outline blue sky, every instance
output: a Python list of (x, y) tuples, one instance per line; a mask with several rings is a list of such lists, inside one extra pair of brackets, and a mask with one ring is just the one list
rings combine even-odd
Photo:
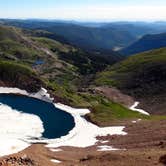
[(111, 20), (166, 20), (166, 0), (0, 0), (0, 17), (3, 18), (44, 18), (57, 19), (80, 20), (85, 20), (83, 21), (92, 20), (106, 20), (110, 21)]

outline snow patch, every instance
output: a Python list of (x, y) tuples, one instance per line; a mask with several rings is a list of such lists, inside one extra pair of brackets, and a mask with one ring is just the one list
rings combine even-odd
[(40, 138), (42, 136), (42, 132), (44, 131), (42, 122), (38, 116), (30, 114), (22, 113), (12, 109), (12, 108), (6, 105), (2, 104), (0, 104), (0, 140), (1, 144), (0, 149), (0, 156), (6, 155), (18, 152), (28, 147), (30, 144), (22, 140), (29, 138), (27, 137), (36, 137)]
[(61, 161), (55, 159), (51, 159), (51, 162), (57, 163), (61, 163)]
[(19, 94), (24, 95), (30, 97), (36, 98), (47, 102), (52, 102), (54, 99), (50, 97), (50, 94), (48, 94), (46, 89), (42, 88), (36, 93), (29, 93), (25, 90), (17, 89), (19, 88), (14, 88), (0, 87), (0, 93), (3, 94)]
[(105, 145), (101, 145), (103, 146), (98, 146), (99, 149), (96, 151), (113, 151), (118, 150), (120, 149), (114, 148), (111, 146)]
[(53, 152), (58, 152), (62, 151), (62, 149), (49, 149)]
[(105, 141), (99, 141), (103, 144), (110, 142), (107, 140)]
[(135, 102), (130, 108), (131, 110), (139, 112), (146, 115), (151, 115), (149, 113), (141, 109), (136, 108), (139, 104), (139, 102)]
[(1, 144), (0, 149), (0, 157), (7, 155), (13, 154), (15, 153), (19, 153), (17, 152), (21, 151), (30, 146), (30, 144), (18, 139), (11, 138), (5, 137), (1, 137), (0, 140)]
[(137, 120), (132, 121), (132, 123), (136, 123), (140, 121), (141, 121), (141, 119), (137, 119)]

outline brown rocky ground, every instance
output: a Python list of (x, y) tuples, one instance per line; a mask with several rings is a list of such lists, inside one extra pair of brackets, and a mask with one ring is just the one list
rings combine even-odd
[(94, 88), (94, 91), (103, 95), (113, 101), (121, 104), (128, 107), (132, 106), (135, 101), (133, 97), (127, 95), (122, 93), (121, 91), (117, 89), (112, 87), (112, 88), (104, 86), (102, 87), (98, 87)]
[(143, 98), (143, 96), (140, 100), (139, 98), (140, 103), (139, 107), (145, 109), (143, 110), (148, 110), (148, 112), (150, 112), (152, 114), (162, 115), (166, 115), (166, 95), (164, 94), (158, 94), (151, 96), (147, 97), (147, 96)]
[[(166, 120), (158, 121), (139, 121), (136, 123), (129, 122), (125, 130), (129, 134), (125, 136), (116, 136), (98, 137), (99, 140), (108, 140), (108, 143), (103, 143), (99, 142), (95, 145), (91, 147), (85, 148), (63, 147), (59, 147), (63, 150), (58, 152), (53, 152), (48, 149), (43, 145), (39, 144), (35, 144), (21, 152), (13, 155), (2, 158), (3, 161), (12, 157), (16, 157), (17, 159), (24, 158), (31, 163), (27, 162), (25, 166), (57, 166), (55, 165), (64, 166), (154, 166), (160, 166), (165, 165), (160, 162), (165, 162), (166, 148)], [(125, 149), (127, 150), (109, 151), (101, 152), (97, 151), (97, 145), (109, 145), (121, 149)], [(54, 163), (49, 160), (56, 159), (62, 161), (62, 163)], [(9, 163), (1, 166), (17, 166), (18, 162), (17, 164), (13, 165)]]

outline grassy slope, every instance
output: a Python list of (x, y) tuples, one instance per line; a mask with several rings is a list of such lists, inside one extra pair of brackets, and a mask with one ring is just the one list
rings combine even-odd
[(54, 92), (60, 96), (64, 99), (66, 99), (66, 102), (72, 106), (74, 107), (89, 108), (91, 111), (91, 113), (86, 117), (96, 124), (106, 126), (114, 123), (115, 122), (124, 120), (133, 119), (143, 118), (147, 119), (148, 117), (141, 114), (137, 112), (132, 111), (125, 107), (120, 104), (113, 102), (110, 100), (104, 97), (97, 94), (93, 94), (86, 92), (79, 92), (73, 91), (69, 89), (65, 88), (65, 86), (57, 86), (57, 84), (54, 84), (54, 86), (51, 86), (54, 88)]
[(41, 58), (42, 57), (46, 58), (45, 54), (41, 51), (36, 49), (32, 42), (31, 41), (27, 42), (25, 38), (26, 38), (22, 32), (22, 30), (17, 28), (12, 27), (0, 26), (0, 52), (1, 58), (15, 60), (20, 60), (25, 62), (26, 63), (34, 63), (34, 61)]
[(96, 80), (97, 85), (98, 84), (103, 84), (112, 85), (116, 86), (120, 88), (125, 88), (130, 89), (142, 87), (142, 84), (155, 84), (165, 80), (166, 68), (165, 69), (166, 59), (166, 48), (162, 48), (162, 49), (155, 50), (148, 52), (143, 52), (145, 53), (135, 55), (130, 57), (125, 60), (110, 67), (103, 72), (99, 74)]
[[(142, 100), (144, 102), (148, 101), (148, 102), (152, 104), (148, 106), (151, 108), (155, 105), (160, 104), (158, 107), (156, 106), (154, 111), (159, 111), (164, 110), (161, 112), (165, 112), (163, 104), (165, 103), (164, 98), (166, 97), (164, 97), (166, 93), (166, 48), (162, 48), (160, 49), (154, 50), (136, 55), (132, 56), (121, 62), (113, 66), (108, 68), (103, 72), (98, 74), (98, 75), (95, 81), (96, 84), (101, 85), (115, 86), (117, 87), (126, 93), (132, 95), (138, 99)], [(160, 106), (162, 103), (162, 107)], [(153, 103), (151, 102), (154, 101)]]
[(0, 76), (1, 84), (3, 81), (3, 83), (8, 85), (10, 86), (17, 87), (23, 89), (23, 88), (29, 91), (34, 92), (39, 90), (43, 83), (42, 82), (38, 77), (36, 73), (30, 68), (24, 65), (15, 63), (14, 62), (4, 61), (0, 60)]
[[(50, 88), (51, 86), (54, 90), (55, 94), (64, 99), (65, 99), (66, 102), (75, 107), (80, 107), (89, 108), (93, 111), (92, 112), (88, 117), (92, 121), (95, 123), (102, 125), (107, 125), (111, 123), (116, 120), (124, 119), (141, 118), (146, 118), (146, 116), (144, 116), (136, 112), (131, 111), (123, 106), (117, 103), (115, 103), (102, 96), (93, 94), (91, 94), (88, 92), (78, 92), (77, 85), (80, 87), (80, 83), (77, 82), (81, 82), (82, 87), (86, 84), (86, 80), (85, 79), (87, 73), (88, 72), (84, 73), (83, 80), (80, 75), (79, 78), (73, 77), (73, 79), (70, 75), (66, 75), (71, 79), (68, 79), (68, 81), (63, 82), (63, 87), (62, 84), (57, 84), (57, 79), (49, 81), (48, 83)], [(82, 54), (86, 56), (84, 53), (79, 52), (73, 48), (72, 49), (75, 52), (71, 53), (71, 48), (68, 46), (64, 48), (64, 47), (65, 46), (58, 43), (57, 45), (56, 42), (49, 39), (43, 38), (36, 38), (34, 39), (41, 42), (45, 45), (52, 50), (54, 48), (56, 48), (56, 54), (59, 54), (59, 58), (63, 59), (63, 60), (68, 62), (79, 68), (78, 72), (80, 70), (86, 71), (86, 69), (83, 69), (81, 58), (85, 64), (87, 69), (89, 69), (91, 66), (95, 69), (91, 63), (89, 68), (86, 64), (86, 58), (83, 58)], [(100, 65), (95, 65), (98, 67), (101, 65), (103, 60), (99, 58), (97, 59), (97, 58), (93, 60), (97, 63), (97, 60), (99, 59), (98, 63), (100, 63)], [(76, 87), (73, 85), (76, 81)], [(64, 54), (65, 52), (65, 57), (63, 56)], [(67, 51), (68, 54), (66, 54)], [(87, 58), (88, 60), (88, 55)]]
[[(8, 74), (10, 79), (6, 78), (4, 79), (10, 82), (18, 76), (18, 80), (15, 85), (20, 85), (22, 89), (26, 86), (24, 83), (27, 78), (32, 78), (33, 74), (36, 79), (36, 75), (32, 71), (28, 73), (25, 66), (19, 65), (15, 63), (20, 63), (24, 65), (27, 65), (35, 70), (43, 81), (49, 90), (50, 88), (53, 94), (66, 103), (76, 107), (87, 107), (93, 110), (89, 117), (92, 121), (99, 124), (104, 125), (110, 124), (112, 121), (120, 119), (137, 118), (142, 118), (141, 114), (131, 111), (126, 108), (103, 97), (98, 95), (92, 94), (86, 91), (81, 93), (80, 89), (87, 85), (90, 80), (93, 79), (95, 73), (104, 69), (108, 65), (105, 60), (100, 57), (89, 55), (86, 53), (71, 46), (54, 41), (46, 38), (36, 37), (31, 37), (25, 36), (23, 32), (19, 29), (11, 29), (11, 33), (6, 40), (4, 30), (1, 29), (1, 33), (3, 33), (4, 37), (0, 42), (6, 42), (7, 47), (9, 44), (9, 47), (3, 48), (4, 44), (0, 45), (1, 54), (1, 58), (6, 60), (10, 60), (12, 62), (3, 62), (1, 67), (2, 71), (1, 76), (3, 76), (3, 67)], [(44, 64), (34, 66), (34, 62), (39, 59), (39, 60), (43, 60)], [(27, 50), (27, 54), (25, 54), (25, 50)], [(33, 78), (32, 80), (39, 81)]]
[(45, 46), (54, 52), (57, 52), (55, 51), (60, 52), (58, 51), (65, 52), (69, 52), (71, 50), (75, 50), (74, 47), (71, 46), (66, 44), (63, 44), (58, 41), (44, 37), (32, 37), (32, 39), (39, 42), (44, 46)]

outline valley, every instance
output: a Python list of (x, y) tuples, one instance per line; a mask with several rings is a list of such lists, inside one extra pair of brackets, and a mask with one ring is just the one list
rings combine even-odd
[[(28, 163), (33, 166), (41, 166), (45, 165), (52, 166), (57, 165), (68, 166), (77, 165), (81, 166), (88, 165), (100, 166), (117, 165), (124, 166), (145, 165), (149, 166), (156, 165), (165, 165), (165, 159), (160, 159), (165, 155), (166, 145), (166, 116), (165, 103), (166, 93), (165, 89), (166, 77), (166, 45), (164, 41), (164, 23), (159, 29), (156, 22), (155, 26), (149, 23), (148, 25), (137, 23), (112, 23), (95, 27), (86, 25), (71, 23), (47, 22), (42, 20), (36, 21), (8, 20), (2, 19), (0, 26), (0, 89), (1, 93), (0, 98), (1, 108), (4, 104), (18, 112), (33, 114), (40, 118), (41, 122), (44, 127), (43, 136), (45, 138), (53, 139), (45, 142), (40, 140), (41, 134), (37, 141), (27, 142), (29, 146), (17, 151), (15, 145), (11, 146), (16, 153), (5, 156), (1, 155), (0, 164), (12, 161), (16, 164), (21, 160)], [(55, 143), (54, 139), (69, 135), (66, 140)], [(121, 50), (113, 51), (113, 47), (125, 47)], [(50, 109), (58, 109), (49, 115)], [(142, 50), (141, 41), (143, 46), (149, 46)], [(2, 117), (2, 107), (0, 110), (0, 117)], [(131, 48), (131, 52), (123, 51)], [(48, 103), (41, 101), (46, 98)], [(65, 132), (61, 132), (64, 126)], [(142, 36), (141, 40), (137, 36)], [(16, 92), (13, 88), (18, 88)], [(52, 136), (54, 131), (56, 136)]]

